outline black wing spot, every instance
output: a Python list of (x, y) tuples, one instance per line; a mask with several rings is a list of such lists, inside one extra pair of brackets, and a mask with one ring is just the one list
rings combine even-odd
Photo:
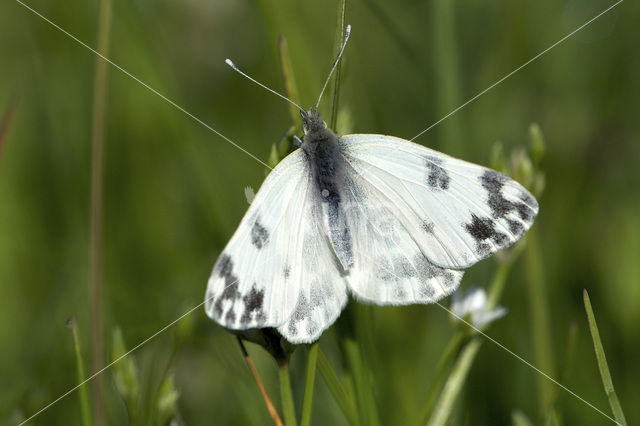
[(426, 167), (428, 172), (426, 178), (426, 182), (429, 187), (436, 189), (447, 190), (449, 187), (450, 181), (450, 177), (446, 170), (441, 167), (442, 163), (443, 162), (441, 158), (430, 156), (425, 156), (425, 161)]
[(523, 202), (513, 202), (506, 199), (503, 195), (502, 191), (505, 183), (508, 181), (507, 177), (493, 170), (486, 170), (480, 178), (481, 183), (483, 187), (487, 192), (488, 196), (488, 203), (492, 211), (492, 215), (494, 219), (504, 218), (509, 214), (516, 211), (518, 215), (523, 221), (529, 223), (533, 221), (533, 206), (537, 206), (536, 200), (529, 194), (523, 192), (519, 195)]
[(508, 178), (496, 171), (487, 169), (483, 174), (480, 179), (483, 187), (489, 192), (500, 193), (505, 183), (507, 182)]
[(236, 319), (235, 311), (234, 311), (233, 307), (226, 313), (225, 318), (225, 322), (228, 324), (234, 323)]
[(452, 287), (455, 284), (454, 275), (451, 271), (445, 270), (443, 270), (442, 277), (442, 281), (445, 287), (448, 289)]
[(258, 290), (254, 284), (249, 293), (242, 298), (245, 305), (245, 308), (242, 316), (240, 320), (241, 325), (245, 326), (251, 322), (252, 314), (255, 314), (254, 320), (258, 323), (265, 321), (266, 319), (263, 308), (264, 300), (264, 289)]
[(253, 245), (260, 249), (268, 242), (269, 234), (266, 228), (260, 224), (259, 219), (256, 219), (252, 228), (251, 233), (251, 240)]
[(471, 215), (472, 219), (471, 223), (465, 224), (465, 227), (468, 233), (478, 242), (480, 242), (492, 238), (496, 234), (494, 221), (490, 218), (480, 218), (472, 213)]
[(488, 218), (481, 218), (472, 213), (471, 215), (472, 219), (470, 223), (464, 224), (466, 231), (475, 239), (477, 244), (476, 251), (479, 255), (484, 256), (488, 255), (491, 251), (491, 246), (487, 243), (487, 239), (493, 241), (497, 247), (503, 247), (509, 243), (509, 238), (506, 234), (496, 231), (494, 219)]
[(509, 220), (508, 223), (510, 232), (514, 235), (519, 237), (520, 236), (524, 233), (524, 227), (521, 222), (520, 222), (516, 220)]
[(530, 223), (533, 219), (533, 210), (527, 204), (523, 203), (515, 203), (515, 208), (518, 212), (520, 218), (525, 221)]
[(507, 179), (504, 175), (492, 170), (486, 170), (480, 178), (482, 186), (488, 192), (488, 203), (492, 211), (492, 216), (496, 219), (503, 218), (508, 214), (515, 209), (514, 204), (503, 197), (502, 190)]
[(299, 322), (303, 321), (305, 316), (304, 313), (310, 309), (309, 303), (304, 295), (300, 294), (295, 310), (289, 321), (288, 327), (288, 331), (291, 336), (297, 335), (298, 331), (297, 326)]
[(240, 297), (240, 293), (238, 291), (238, 278), (233, 273), (233, 262), (230, 256), (223, 254), (219, 259), (215, 268), (219, 276), (223, 278), (225, 282), (225, 286), (221, 295), (216, 298), (214, 305), (214, 313), (217, 318), (222, 318), (223, 312), (223, 305), (226, 300), (229, 300), (233, 303), (227, 314), (225, 320), (235, 321), (235, 315), (233, 305), (234, 302)]

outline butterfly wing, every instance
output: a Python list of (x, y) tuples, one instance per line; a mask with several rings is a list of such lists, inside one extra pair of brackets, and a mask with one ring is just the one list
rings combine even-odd
[(295, 308), (291, 317), (277, 329), (287, 340), (293, 343), (309, 343), (318, 339), (323, 331), (329, 327), (339, 316), (347, 301), (347, 286), (345, 273), (339, 261), (332, 250), (329, 238), (322, 224), (323, 211), (320, 202), (310, 185), (308, 199), (312, 201), (307, 204), (305, 218), (301, 231), (303, 237), (302, 250), (298, 265), (301, 270), (300, 278), (301, 283)]
[(302, 243), (299, 234), (303, 221), (303, 208), (310, 181), (310, 176), (307, 164), (300, 152), (296, 151), (287, 157), (269, 174), (256, 195), (242, 221), (215, 264), (208, 283), (205, 299), (205, 309), (208, 316), (227, 328), (236, 329), (275, 327), (286, 321), (294, 310), (300, 285), (300, 268), (295, 268), (293, 256), (297, 247)]
[(379, 304), (394, 304), (431, 303), (454, 291), (458, 286), (464, 271), (441, 268), (435, 265), (427, 258), (409, 231), (398, 218), (401, 213), (396, 205), (389, 201), (384, 192), (371, 184), (350, 164), (354, 162), (350, 159), (346, 165), (346, 179), (343, 191), (345, 201), (345, 211), (353, 246), (353, 265), (349, 270), (348, 282), (353, 293), (360, 298)]
[(314, 202), (308, 163), (302, 151), (298, 150), (281, 161), (268, 176), (255, 197), (239, 226), (215, 264), (208, 283), (205, 299), (205, 309), (208, 316), (227, 328), (238, 329), (277, 327), (283, 336), (293, 343), (312, 342), (336, 319), (346, 302), (346, 285), (324, 233), (319, 230), (321, 222), (318, 216), (318, 204)]
[(534, 197), (519, 183), (493, 170), (457, 159), (408, 141), (394, 137), (378, 135), (347, 135), (340, 138), (343, 153), (355, 176), (362, 181), (361, 186), (376, 194), (380, 201), (386, 204), (402, 229), (407, 232), (431, 263), (446, 269), (464, 269), (517, 241), (531, 226), (538, 211), (538, 204)]

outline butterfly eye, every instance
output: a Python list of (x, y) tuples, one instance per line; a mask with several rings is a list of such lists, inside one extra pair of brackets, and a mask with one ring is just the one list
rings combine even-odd
[(301, 111), (300, 113), (302, 120), (302, 129), (305, 135), (306, 134), (309, 132), (309, 128), (308, 124), (309, 120), (309, 116), (307, 112), (305, 111)]

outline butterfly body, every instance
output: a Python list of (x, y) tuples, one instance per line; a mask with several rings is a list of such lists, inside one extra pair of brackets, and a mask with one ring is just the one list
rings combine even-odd
[(402, 305), (437, 301), (456, 289), (466, 268), (518, 240), (532, 224), (539, 208), (535, 198), (517, 182), (495, 171), (457, 159), (405, 140), (383, 135), (335, 135), (313, 108), (302, 113), (304, 134), (302, 146), (282, 160), (267, 177), (235, 233), (215, 265), (208, 283), (205, 308), (208, 315), (229, 329), (276, 328), (291, 343), (306, 343), (316, 340), (338, 317), (350, 294), (358, 299), (378, 304)]
[(302, 149), (308, 162), (313, 182), (313, 195), (315, 202), (321, 206), (323, 225), (343, 269), (346, 270), (353, 266), (352, 242), (343, 203), (345, 198), (341, 191), (344, 186), (346, 164), (341, 149), (339, 137), (331, 130), (327, 126), (315, 109), (312, 108), (302, 113), (304, 134)]

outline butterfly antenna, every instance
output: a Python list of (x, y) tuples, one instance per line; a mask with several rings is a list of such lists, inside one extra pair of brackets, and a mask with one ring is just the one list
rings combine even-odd
[(347, 24), (344, 40), (336, 59), (326, 80), (319, 96), (317, 103), (315, 107), (317, 109), (324, 92), (330, 80), (332, 75), (336, 68), (342, 56), (343, 52), (345, 48), (350, 35), (351, 30), (351, 26)]
[(294, 105), (303, 112), (306, 111), (295, 102), (285, 96), (281, 94), (261, 83), (256, 80), (240, 70), (230, 59), (226, 59), (225, 62), (228, 65), (234, 70), (251, 81), (270, 92), (276, 95)]

